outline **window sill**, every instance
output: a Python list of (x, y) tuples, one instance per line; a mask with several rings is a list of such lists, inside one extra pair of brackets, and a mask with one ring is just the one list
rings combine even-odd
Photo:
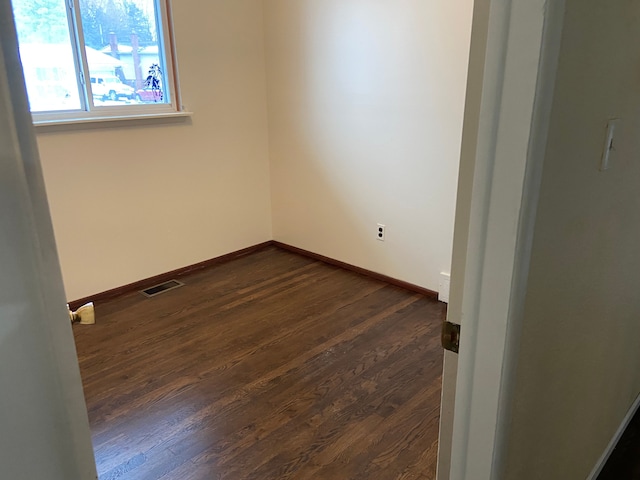
[(131, 123), (145, 125), (155, 123), (166, 123), (172, 121), (178, 121), (186, 119), (192, 116), (194, 112), (186, 111), (173, 111), (169, 112), (142, 114), (120, 115), (103, 116), (103, 117), (96, 116), (83, 118), (68, 118), (41, 120), (34, 120), (33, 124), (37, 131), (51, 130), (70, 130), (84, 128), (97, 128), (109, 126), (117, 126), (122, 123)]

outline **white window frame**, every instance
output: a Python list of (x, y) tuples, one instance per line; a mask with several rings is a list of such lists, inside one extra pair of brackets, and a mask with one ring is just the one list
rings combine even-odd
[(149, 104), (105, 105), (96, 106), (91, 90), (89, 66), (86, 53), (80, 7), (80, 0), (65, 0), (70, 40), (74, 57), (74, 64), (81, 106), (79, 110), (61, 110), (41, 112), (32, 112), (33, 123), (37, 126), (67, 124), (75, 124), (155, 118), (163, 118), (175, 116), (189, 116), (190, 112), (184, 110), (179, 93), (171, 13), (170, 0), (155, 0), (156, 21), (158, 34), (158, 45), (164, 85), (163, 94), (169, 99), (168, 103)]

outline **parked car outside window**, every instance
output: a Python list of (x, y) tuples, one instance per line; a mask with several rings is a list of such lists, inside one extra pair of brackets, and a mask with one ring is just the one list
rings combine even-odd
[(122, 83), (120, 79), (114, 76), (93, 76), (90, 78), (91, 82), (91, 88), (93, 96), (98, 99), (115, 101), (124, 98), (131, 99), (135, 98), (135, 93), (133, 88), (126, 84)]

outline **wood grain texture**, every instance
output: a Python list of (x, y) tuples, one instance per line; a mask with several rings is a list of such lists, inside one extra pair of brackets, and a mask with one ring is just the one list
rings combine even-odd
[(194, 264), (183, 267), (111, 289), (85, 297), (79, 299), (71, 300), (68, 303), (71, 310), (75, 310), (81, 306), (89, 302), (102, 302), (119, 297), (127, 293), (140, 291), (158, 284), (190, 274), (196, 271), (210, 268), (218, 264), (229, 261), (265, 248), (273, 244), (271, 240), (236, 251)]
[(100, 480), (215, 479), (431, 479), (435, 476), (442, 365), (439, 331), (446, 306), (422, 295), (272, 246), (180, 279), (187, 285), (150, 299), (134, 292), (96, 305), (97, 325), (74, 327)]
[(322, 255), (274, 240), (272, 244), (286, 250), (316, 259), (332, 265), (338, 266), (351, 271), (394, 285), (398, 286), (407, 290), (415, 292), (437, 300), (439, 295), (438, 292), (422, 287), (415, 284), (398, 279), (344, 262)]

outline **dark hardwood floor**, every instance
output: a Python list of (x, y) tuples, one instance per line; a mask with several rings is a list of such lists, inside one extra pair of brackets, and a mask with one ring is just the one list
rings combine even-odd
[(213, 479), (431, 479), (435, 476), (442, 365), (439, 328), (446, 309), (443, 304), (385, 283), (273, 247), (268, 248), (180, 279), (187, 285), (151, 299), (132, 293), (96, 306), (97, 325), (74, 327), (100, 480)]

